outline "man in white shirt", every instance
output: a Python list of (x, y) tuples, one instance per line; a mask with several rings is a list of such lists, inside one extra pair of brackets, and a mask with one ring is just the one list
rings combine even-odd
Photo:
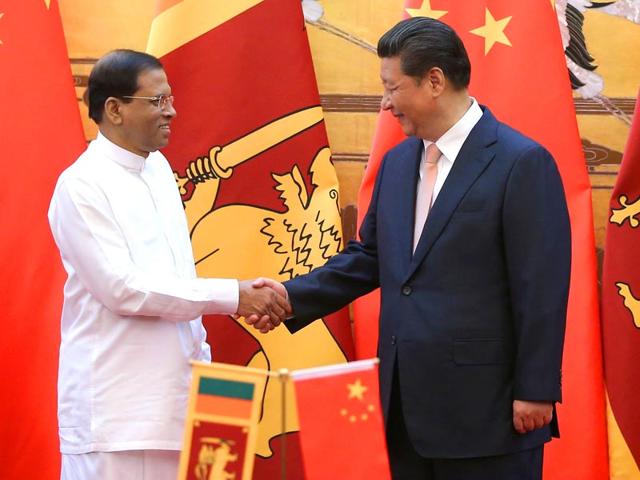
[(159, 150), (168, 144), (171, 123), (176, 115), (170, 87), (160, 61), (149, 55), (128, 50), (115, 50), (98, 61), (90, 75), (87, 93), (90, 117), (98, 124), (100, 132), (84, 153), (59, 178), (49, 209), (50, 225), (68, 275), (64, 290), (58, 388), (58, 410), (62, 465), (61, 479), (131, 480), (176, 478), (190, 378), (189, 360), (209, 361), (211, 357), (200, 315), (204, 314), (254, 315), (253, 326), (266, 333), (290, 312), (286, 301), (270, 289), (253, 288), (250, 281), (196, 277), (185, 214), (171, 168)]

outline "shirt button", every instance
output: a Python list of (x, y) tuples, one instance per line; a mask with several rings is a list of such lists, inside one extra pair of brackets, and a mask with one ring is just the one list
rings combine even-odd
[(396, 336), (394, 335), (392, 336), (391, 337), (391, 343), (392, 345), (396, 345), (397, 341)]
[(402, 294), (406, 296), (409, 296), (412, 292), (412, 287), (408, 285), (406, 285), (402, 287)]

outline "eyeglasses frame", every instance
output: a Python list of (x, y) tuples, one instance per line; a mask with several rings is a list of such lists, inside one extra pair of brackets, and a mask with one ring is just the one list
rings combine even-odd
[(161, 94), (156, 96), (122, 96), (119, 98), (128, 99), (140, 99), (147, 100), (155, 106), (161, 110), (164, 110), (167, 106), (169, 104), (173, 105), (174, 99), (174, 95), (169, 95)]

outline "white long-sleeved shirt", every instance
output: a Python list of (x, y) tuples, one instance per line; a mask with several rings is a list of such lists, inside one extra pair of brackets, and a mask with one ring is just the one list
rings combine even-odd
[(185, 215), (171, 168), (161, 152), (153, 152), (145, 159), (114, 144), (101, 135), (85, 151), (59, 178), (49, 209), (49, 222), (68, 277), (64, 289), (58, 387), (58, 412), (61, 452), (66, 454), (141, 449), (180, 449), (190, 380), (190, 359), (207, 361), (211, 358), (200, 316), (205, 313), (235, 313), (238, 305), (238, 284), (235, 279), (197, 279)]

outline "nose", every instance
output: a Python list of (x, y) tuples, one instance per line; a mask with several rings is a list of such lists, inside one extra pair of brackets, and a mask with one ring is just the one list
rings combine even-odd
[(177, 116), (177, 112), (175, 108), (174, 107), (173, 102), (169, 102), (162, 111), (164, 116), (166, 117), (173, 118)]
[(383, 93), (380, 106), (382, 110), (389, 110), (391, 107), (391, 103), (389, 94), (385, 91)]

